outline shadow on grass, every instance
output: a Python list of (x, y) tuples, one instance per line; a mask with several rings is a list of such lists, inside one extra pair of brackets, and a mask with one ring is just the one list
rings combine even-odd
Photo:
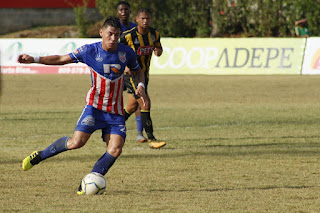
[[(197, 150), (180, 148), (182, 149), (168, 149), (164, 148), (160, 150), (153, 150), (154, 152), (141, 153), (135, 154), (124, 154), (119, 157), (125, 159), (152, 159), (155, 157), (170, 159), (190, 157), (199, 156), (208, 156), (212, 157), (219, 156), (231, 157), (242, 156), (251, 156), (275, 155), (300, 156), (301, 157), (305, 156), (310, 157), (315, 155), (319, 155), (320, 151), (320, 144), (316, 143), (301, 144), (297, 143), (273, 143), (269, 144), (265, 143), (266, 144), (258, 144), (236, 145), (203, 145), (204, 149)], [(83, 163), (81, 162), (96, 161), (102, 156), (103, 152), (102, 150), (100, 154), (93, 153), (91, 154), (77, 154), (77, 155), (65, 153), (60, 154), (58, 159), (54, 157), (46, 160), (45, 162), (49, 161), (54, 162), (65, 162), (69, 161)], [(0, 159), (0, 164), (10, 164), (8, 165), (16, 164), (20, 164), (23, 159), (11, 158)], [(261, 147), (263, 149), (258, 149)]]
[[(285, 139), (319, 139), (320, 141), (320, 135), (313, 135), (311, 136), (281, 136), (277, 137), (273, 136), (267, 137), (232, 137), (228, 137), (224, 138), (220, 137), (216, 137), (204, 138), (196, 139), (198, 141), (221, 141), (240, 140), (257, 140), (276, 139), (280, 139), (278, 140)], [(178, 139), (178, 140), (182, 140), (185, 142), (189, 141), (194, 143), (195, 139)], [(274, 143), (270, 143), (268, 144), (272, 144)], [(255, 145), (254, 143), (253, 145)], [(196, 144), (197, 146), (197, 143)]]
[(181, 189), (183, 190), (175, 189), (153, 189), (148, 191), (153, 192), (196, 192), (194, 191), (203, 192), (211, 192), (230, 191), (234, 191), (253, 190), (265, 190), (284, 189), (303, 189), (314, 188), (314, 186), (265, 186), (263, 187), (252, 187), (234, 188), (226, 188), (200, 189)]
[[(314, 186), (265, 186), (261, 187), (253, 187), (233, 188), (217, 188), (197, 189), (156, 189), (146, 190), (151, 193), (155, 192), (159, 192), (164, 193), (162, 192), (174, 193), (193, 192), (217, 192), (236, 191), (247, 191), (264, 190), (268, 190), (287, 189), (297, 189), (295, 190), (303, 189), (307, 189), (314, 188)], [(136, 191), (132, 191), (126, 190), (127, 191), (120, 190), (122, 191), (109, 191), (104, 195), (123, 195), (136, 194)]]

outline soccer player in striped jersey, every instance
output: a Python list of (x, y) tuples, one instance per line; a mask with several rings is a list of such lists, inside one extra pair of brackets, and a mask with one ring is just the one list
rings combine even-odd
[(150, 114), (151, 104), (147, 91), (148, 82), (149, 78), (149, 69), (151, 57), (153, 53), (157, 56), (161, 56), (163, 50), (161, 44), (160, 39), (160, 35), (159, 31), (151, 27), (150, 28), (151, 18), (151, 10), (146, 8), (142, 8), (137, 11), (136, 17), (136, 21), (138, 24), (138, 26), (130, 30), (123, 33), (120, 38), (120, 42), (129, 46), (136, 52), (138, 61), (141, 68), (144, 73), (145, 83), (146, 81), (145, 87), (146, 86), (145, 90), (148, 104), (144, 105), (140, 97), (135, 95), (135, 91), (139, 82), (138, 76), (131, 75), (129, 70), (125, 75), (125, 85), (129, 94), (128, 101), (127, 105), (125, 109), (125, 115), (126, 121), (130, 116), (130, 115), (136, 111), (139, 105), (141, 108), (141, 118), (143, 126), (146, 132), (147, 136), (149, 140), (149, 144), (150, 148), (159, 148), (164, 146), (167, 144), (165, 142), (157, 140), (153, 133), (153, 127), (151, 118)]
[[(131, 22), (129, 22), (130, 13), (131, 13), (130, 5), (128, 2), (124, 1), (120, 1), (117, 5), (117, 14), (119, 18), (121, 27), (121, 34), (124, 32), (129, 30), (137, 26), (135, 23)], [(137, 130), (137, 134), (136, 141), (142, 143), (147, 141), (147, 138), (144, 137), (143, 132), (143, 126), (141, 120), (141, 118), (140, 107), (135, 111)], [(124, 89), (126, 90), (126, 86)]]
[[(96, 172), (105, 175), (120, 155), (125, 142), (126, 132), (123, 104), (123, 75), (126, 65), (140, 77), (140, 81), (136, 92), (143, 100), (145, 96), (144, 76), (137, 61), (134, 51), (129, 47), (117, 42), (120, 36), (120, 24), (117, 17), (108, 17), (100, 30), (100, 35), (103, 41), (85, 45), (79, 48), (75, 52), (65, 55), (56, 55), (41, 57), (34, 57), (24, 54), (19, 56), (18, 61), (21, 63), (37, 63), (49, 65), (61, 65), (80, 62), (87, 64), (90, 68), (92, 81), (92, 85), (87, 94), (86, 101), (86, 105), (77, 123), (72, 137), (62, 137), (43, 150), (34, 152), (23, 160), (22, 164), (22, 168), (25, 172), (30, 169), (35, 165), (46, 159), (68, 150), (77, 149), (85, 145), (94, 131), (101, 129), (103, 139), (107, 145), (107, 150), (101, 158), (95, 164), (91, 172)], [(77, 194), (84, 194), (80, 185)]]

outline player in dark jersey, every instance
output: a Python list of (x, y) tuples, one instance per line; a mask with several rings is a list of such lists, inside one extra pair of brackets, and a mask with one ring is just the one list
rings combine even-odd
[(162, 141), (158, 141), (154, 136), (153, 131), (153, 127), (150, 112), (151, 105), (149, 95), (148, 97), (147, 89), (149, 77), (149, 69), (151, 57), (153, 52), (157, 56), (161, 56), (163, 50), (161, 44), (160, 39), (160, 35), (159, 31), (151, 27), (150, 28), (151, 18), (151, 11), (146, 8), (142, 8), (137, 11), (136, 20), (138, 26), (128, 31), (123, 33), (120, 37), (120, 42), (129, 46), (136, 52), (138, 61), (141, 68), (144, 73), (145, 80), (146, 84), (145, 90), (147, 95), (147, 103), (144, 107), (142, 101), (139, 97), (134, 94), (137, 87), (139, 83), (139, 77), (132, 75), (129, 70), (125, 75), (125, 85), (129, 94), (128, 101), (127, 105), (125, 109), (125, 118), (128, 119), (132, 113), (136, 111), (139, 105), (141, 108), (141, 118), (143, 126), (145, 130), (150, 143), (149, 144), (150, 148), (159, 148), (166, 145), (166, 143)]
[[(129, 22), (130, 13), (131, 13), (130, 5), (128, 2), (124, 1), (120, 1), (117, 5), (117, 14), (119, 18), (121, 27), (121, 34), (124, 32), (129, 30), (137, 26), (135, 23), (131, 22)], [(135, 111), (137, 130), (137, 134), (136, 141), (142, 143), (147, 141), (147, 138), (144, 137), (143, 132), (143, 126), (141, 120), (141, 118), (140, 107)], [(126, 90), (126, 87), (123, 89)]]
[[(103, 138), (107, 145), (107, 150), (101, 158), (95, 164), (91, 172), (96, 172), (105, 175), (116, 160), (120, 155), (125, 142), (126, 133), (123, 103), (123, 75), (126, 65), (142, 78), (136, 93), (136, 95), (140, 95), (143, 100), (145, 96), (144, 87), (144, 76), (136, 59), (133, 49), (117, 42), (120, 36), (120, 24), (117, 17), (109, 17), (104, 23), (100, 31), (100, 35), (103, 41), (85, 45), (79, 48), (75, 52), (65, 55), (55, 55), (40, 57), (34, 57), (24, 54), (20, 55), (18, 59), (19, 63), (37, 63), (49, 65), (61, 65), (80, 62), (87, 64), (90, 68), (91, 73), (92, 85), (87, 94), (86, 100), (87, 104), (81, 114), (72, 137), (62, 137), (43, 150), (34, 152), (23, 160), (22, 164), (22, 168), (25, 172), (44, 160), (66, 151), (80, 148), (85, 145), (94, 131), (101, 129)], [(80, 186), (77, 193), (84, 194)]]

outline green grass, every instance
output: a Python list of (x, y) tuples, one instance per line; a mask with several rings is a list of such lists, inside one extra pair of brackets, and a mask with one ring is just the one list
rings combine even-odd
[(319, 192), (320, 150), (320, 93), (319, 86), (320, 76), (151, 76), (149, 91), (152, 101), (152, 115), (156, 137), (167, 141), (167, 146), (160, 150), (151, 150), (144, 144), (138, 144), (134, 141), (136, 132), (135, 119), (129, 118), (126, 144), (121, 156), (106, 176), (107, 180), (107, 194), (100, 196), (77, 196), (75, 192), (82, 177), (91, 170), (94, 163), (105, 151), (105, 146), (101, 141), (99, 132), (94, 133), (86, 146), (78, 150), (63, 153), (45, 161), (27, 172), (23, 172), (20, 167), (21, 160), (35, 150), (43, 149), (60, 137), (71, 136), (76, 122), (85, 103), (85, 95), (91, 83), (88, 75), (3, 75), (2, 80), (2, 95), (0, 101), (0, 144), (1, 148), (0, 163), (0, 212), (249, 212), (319, 212), (320, 206)]

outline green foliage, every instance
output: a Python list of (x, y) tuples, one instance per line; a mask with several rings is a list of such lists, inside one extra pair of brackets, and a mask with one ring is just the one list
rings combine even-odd
[(79, 36), (80, 38), (84, 38), (88, 36), (87, 30), (89, 25), (88, 19), (86, 17), (86, 10), (88, 1), (87, 0), (83, 0), (83, 4), (82, 6), (78, 6), (73, 8), (76, 18), (76, 24), (79, 30)]
[(313, 35), (319, 35), (320, 33), (318, 27), (320, 21), (315, 14), (319, 14), (320, 6), (320, 0), (299, 0), (295, 1), (287, 0), (240, 0), (236, 1), (213, 0), (213, 16), (217, 22), (219, 31), (219, 35), (226, 35), (243, 34), (244, 36), (265, 37), (281, 37), (294, 36), (294, 21), (304, 18), (308, 18), (309, 22), (309, 29)]
[[(152, 17), (153, 21), (152, 26), (160, 30), (162, 36), (185, 37), (201, 36), (205, 36), (209, 35), (211, 30), (209, 25), (210, 19), (210, 7), (205, 6), (210, 2), (207, 0), (196, 1), (188, 0), (169, 0), (165, 1), (161, 0), (139, 0), (135, 1), (131, 0), (128, 0), (131, 6), (131, 21), (134, 22), (135, 18), (135, 14), (138, 9), (142, 7), (149, 7), (152, 11)], [(114, 1), (96, 0), (97, 6), (101, 14), (105, 17), (112, 15), (116, 15), (117, 5), (118, 1)]]
[[(161, 31), (162, 36), (183, 37), (233, 36), (276, 37), (286, 37), (295, 35), (294, 28), (294, 21), (304, 18), (308, 18), (310, 32), (315, 36), (320, 35), (319, 24), (320, 26), (320, 0), (240, 0), (200, 0), (196, 1), (192, 0), (137, 0), (139, 1), (127, 0), (131, 4), (132, 16), (131, 18), (134, 22), (134, 13), (140, 7), (150, 7), (153, 11), (153, 26)], [(103, 16), (116, 15), (116, 9), (117, 1), (96, 0), (98, 9)]]

